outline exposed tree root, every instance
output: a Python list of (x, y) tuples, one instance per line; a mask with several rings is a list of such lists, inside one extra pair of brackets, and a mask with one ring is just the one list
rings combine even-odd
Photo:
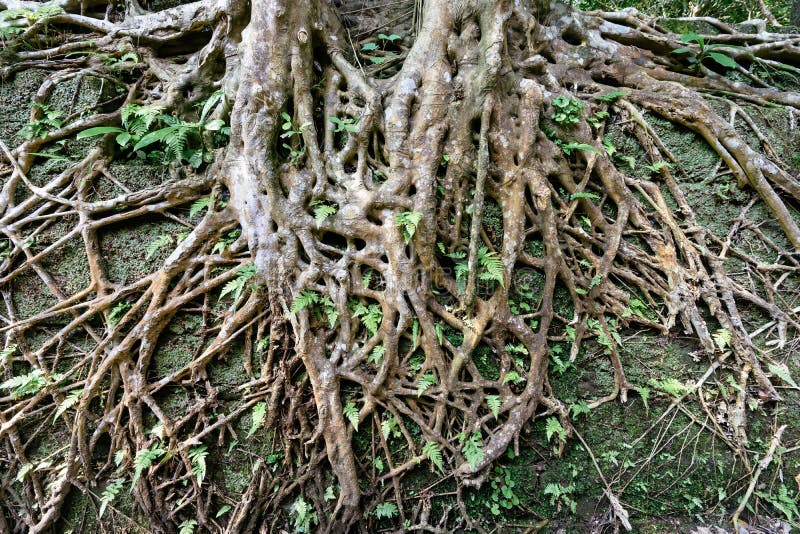
[[(115, 19), (91, 11), (97, 2), (60, 2), (66, 11), (24, 30), (26, 38), (42, 37), (48, 25), (80, 32), (33, 50), (6, 50), (17, 59), (0, 66), (3, 79), (34, 66), (52, 69), (35, 98), (41, 105), (68, 78), (94, 76), (125, 88), (122, 94), (13, 149), (3, 148), (0, 230), (10, 243), (0, 276), (5, 288), (33, 272), (58, 301), (37, 316), (18, 318), (8, 289), (4, 289), (5, 380), (24, 362), (47, 384), (29, 397), (0, 397), (0, 436), (4, 441), (1, 519), (21, 522), (0, 530), (46, 532), (58, 521), (70, 493), (83, 487), (99, 495), (109, 481), (132, 472), (146, 450), (164, 449), (135, 482), (135, 500), (155, 531), (171, 532), (187, 518), (210, 530), (255, 531), (262, 522), (286, 522), (280, 510), (302, 496), (329, 532), (367, 526), (363, 511), (395, 499), (400, 517), (431, 532), (446, 531), (424, 508), (405, 506), (397, 481), (440, 451), (443, 470), (465, 485), (481, 485), (491, 464), (511, 446), (538, 411), (556, 415), (570, 436), (569, 413), (551, 391), (546, 377), (552, 343), (570, 342), (573, 361), (586, 339), (597, 338), (614, 368), (614, 390), (589, 405), (595, 407), (632, 392), (620, 357), (618, 331), (631, 323), (667, 333), (678, 323), (699, 340), (713, 369), (730, 354), (746, 387), (751, 381), (770, 399), (780, 398), (739, 310), (743, 302), (764, 309), (781, 345), (798, 326), (797, 310), (779, 296), (779, 283), (798, 271), (800, 181), (790, 174), (736, 100), (800, 108), (799, 94), (732, 81), (706, 63), (692, 69), (669, 51), (683, 45), (677, 36), (632, 12), (583, 14), (557, 4), (501, 1), (424, 2), (416, 37), (375, 47), (386, 61), (364, 68), (363, 44), (376, 39), (372, 33), (358, 38), (359, 2), (341, 16), (329, 2), (276, 0), (215, 1)], [(197, 172), (174, 163), (163, 184), (101, 200), (93, 196), (93, 181), (114, 176), (109, 163), (122, 155), (111, 136), (76, 165), (38, 185), (29, 174), (43, 147), (95, 126), (119, 124), (125, 103), (159, 104), (184, 115), (219, 88), (227, 95), (213, 116), (231, 122), (230, 142)], [(685, 127), (705, 139), (740, 185), (758, 193), (795, 250), (778, 249), (783, 262), (767, 265), (702, 227), (677, 183), (683, 170), (643, 114), (649, 113)], [(224, 519), (213, 517), (226, 492), (193, 474), (193, 449), (238, 438), (232, 423), (264, 405), (263, 424), (285, 461), (278, 474), (258, 458), (244, 494)], [(188, 234), (155, 272), (128, 284), (110, 281), (98, 237), (106, 228), (156, 214), (186, 226)], [(160, 340), (176, 314), (189, 309), (202, 315), (203, 337), (190, 361), (166, 374), (155, 374), (151, 365)], [(800, 64), (797, 36), (729, 32), (706, 39), (741, 46), (730, 53), (742, 66), (756, 61)], [(31, 429), (55, 419), (72, 437), (47, 465), (24, 476), (21, 495), (12, 488), (13, 477), (26, 463)], [(66, 294), (43, 263), (72, 239), (84, 243), (91, 283), (76, 294)], [(206, 368), (244, 339), (248, 382), (234, 403), (222, 402)], [(651, 179), (636, 178), (602, 145), (607, 126), (623, 122), (655, 166)], [(531, 311), (512, 314), (508, 296), (521, 267), (543, 274)], [(710, 103), (709, 91), (723, 94), (764, 145), (753, 147)], [(383, 475), (353, 450), (353, 427), (373, 429), (372, 446), (388, 462)], [(713, 422), (729, 444), (746, 443), (744, 386), (724, 428)], [(770, 289), (768, 295), (734, 281), (724, 266), (726, 255), (737, 255)], [(157, 399), (166, 388), (183, 388), (192, 400), (180, 417), (170, 416)], [(34, 250), (31, 239), (68, 215), (76, 224), (63, 238)], [(238, 280), (251, 264), (255, 273), (225, 311), (216, 305), (223, 287)], [(215, 199), (198, 225), (191, 225), (177, 210), (213, 192)], [(126, 74), (99, 60), (97, 54), (120, 55), (119, 43), (138, 57)], [(553, 120), (556, 96), (583, 103), (573, 123)], [(499, 372), (490, 377), (472, 358), (479, 345), (496, 354)], [(163, 55), (163, 47), (201, 36), (205, 40), (176, 61)], [(481, 216), (488, 201), (502, 210), (502, 234), (488, 228)], [(561, 317), (553, 306), (557, 288), (567, 289), (573, 316)], [(607, 494), (619, 519), (628, 515), (609, 485)], [(322, 472), (335, 476), (335, 500), (328, 497)], [(399, 456), (386, 444), (389, 436), (406, 444)], [(0, 0), (0, 8), (29, 7), (32, 3)], [(321, 202), (335, 211), (322, 218), (314, 213)], [(283, 138), (284, 113), (296, 134)], [(226, 247), (215, 246), (238, 228)], [(44, 343), (29, 339), (46, 331)], [(525, 246), (540, 242), (538, 255)]]

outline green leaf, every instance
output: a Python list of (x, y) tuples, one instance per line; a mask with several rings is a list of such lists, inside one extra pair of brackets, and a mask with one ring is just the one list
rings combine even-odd
[(198, 199), (191, 204), (189, 215), (189, 219), (193, 218), (197, 215), (204, 210), (213, 206), (213, 196), (208, 196)]
[[(484, 451), (481, 432), (475, 432), (467, 439), (461, 440), (465, 442), (462, 447), (462, 452), (471, 470), (474, 472), (483, 460), (484, 456)], [(462, 434), (462, 437), (466, 438), (467, 437)]]
[(0, 352), (0, 362), (5, 362), (17, 349), (17, 344), (10, 344)]
[(347, 420), (351, 423), (356, 432), (358, 431), (359, 419), (359, 411), (356, 407), (353, 401), (348, 401), (343, 409), (343, 414)]
[(422, 449), (422, 454), (431, 461), (431, 462), (440, 472), (444, 472), (443, 464), (443, 460), (442, 453), (437, 443), (431, 441), (427, 441)]
[(547, 419), (545, 428), (547, 441), (550, 442), (553, 436), (557, 435), (560, 441), (566, 441), (566, 432), (556, 417), (551, 417)]
[(644, 387), (635, 388), (637, 392), (640, 396), (645, 407), (647, 413), (649, 414), (649, 408), (648, 401), (651, 389)]
[(377, 367), (381, 364), (383, 357), (385, 353), (385, 347), (382, 345), (376, 345), (371, 352), (367, 360), (368, 363), (371, 363)]
[(25, 478), (29, 472), (33, 471), (34, 465), (31, 463), (26, 463), (22, 465), (15, 478), (18, 482), (22, 482)]
[(665, 392), (677, 398), (687, 394), (690, 390), (685, 384), (673, 378), (667, 378), (660, 381), (653, 379), (651, 379), (647, 382), (652, 386)]
[(582, 414), (590, 414), (590, 409), (585, 401), (582, 400), (572, 405), (571, 404), (570, 408), (572, 412), (572, 419), (576, 418)]
[(195, 476), (199, 485), (201, 487), (206, 474), (206, 458), (208, 455), (207, 445), (201, 445), (196, 447), (191, 448), (188, 453), (192, 468), (192, 472)]
[(193, 534), (194, 530), (197, 525), (197, 521), (193, 519), (189, 519), (182, 522), (179, 526), (179, 534)]
[(732, 69), (736, 68), (739, 65), (729, 56), (721, 53), (715, 52), (711, 52), (707, 55), (709, 57), (719, 64), (725, 67)]
[(409, 212), (403, 212), (395, 214), (395, 224), (401, 228), (405, 242), (409, 243), (413, 237), (421, 220), (422, 214), (419, 212), (411, 211)]
[(713, 336), (714, 341), (720, 351), (724, 350), (725, 348), (730, 346), (732, 338), (731, 332), (728, 330), (723, 328), (718, 330)]
[(486, 395), (485, 399), (488, 406), (496, 421), (498, 419), (501, 408), (503, 403), (502, 398), (498, 395)]
[(773, 363), (768, 364), (768, 370), (774, 375), (780, 378), (784, 382), (792, 387), (796, 389), (800, 389), (797, 384), (792, 377), (789, 370), (785, 364)]
[(596, 100), (607, 103), (611, 103), (615, 102), (621, 98), (627, 97), (627, 92), (620, 90), (615, 90), (600, 96), (596, 97)]
[(600, 200), (601, 197), (595, 193), (589, 192), (576, 192), (570, 195), (570, 200), (583, 199)]
[(380, 305), (376, 304), (371, 304), (368, 306), (358, 303), (355, 307), (353, 317), (361, 318), (361, 321), (364, 326), (372, 336), (376, 335), (382, 321), (383, 314)]
[(379, 48), (377, 44), (375, 43), (365, 43), (361, 48), (361, 50), (366, 52), (373, 51), (377, 50)]
[(266, 418), (266, 411), (267, 405), (264, 401), (258, 403), (253, 407), (253, 411), (250, 429), (249, 430), (247, 436), (249, 439), (261, 426)]
[(428, 371), (420, 377), (417, 386), (417, 396), (420, 397), (427, 389), (438, 383), (435, 375), (432, 371)]
[(77, 134), (77, 139), (83, 139), (93, 137), (110, 133), (118, 133), (120, 134), (127, 133), (124, 129), (117, 127), (103, 126), (86, 129)]
[(504, 272), (505, 268), (501, 258), (493, 251), (489, 251), (487, 247), (481, 247), (478, 252), (478, 261), (482, 268), (482, 271), (479, 275), (479, 279), (486, 281), (495, 281), (504, 287)]
[(27, 374), (13, 377), (0, 384), (0, 389), (12, 390), (13, 397), (21, 397), (37, 393), (49, 383), (43, 373), (40, 369), (36, 369)]
[(395, 417), (391, 417), (388, 419), (386, 419), (381, 422), (381, 432), (385, 440), (391, 435), (396, 438), (400, 437), (402, 434), (399, 429), (399, 425), (397, 420)]
[(98, 515), (101, 519), (107, 507), (116, 497), (124, 485), (124, 478), (117, 478), (107, 486), (101, 495), (100, 507)]
[(675, 49), (670, 53), (675, 54), (683, 54), (692, 52), (693, 51), (689, 48), (683, 47)]
[(155, 239), (148, 244), (146, 251), (146, 259), (148, 260), (155, 256), (159, 251), (160, 249), (173, 243), (172, 237), (168, 235), (160, 235)]
[(226, 504), (222, 506), (221, 506), (217, 513), (215, 514), (215, 518), (218, 518), (224, 515), (232, 509), (231, 505)]
[(324, 494), (324, 500), (327, 501), (335, 500), (337, 498), (336, 495), (334, 487), (332, 485), (327, 487), (326, 488)]
[(308, 290), (304, 289), (294, 298), (290, 312), (293, 315), (302, 310), (310, 306), (319, 302), (320, 296), (316, 291)]
[(685, 43), (691, 42), (695, 42), (699, 44), (702, 48), (704, 45), (704, 40), (701, 36), (694, 32), (688, 32), (680, 35), (680, 40)]
[(398, 509), (396, 504), (392, 502), (387, 502), (385, 503), (379, 503), (376, 507), (374, 511), (374, 515), (379, 519), (385, 518), (389, 519), (395, 517), (398, 513)]
[(82, 388), (71, 391), (59, 405), (57, 409), (53, 419), (53, 423), (68, 409), (74, 406), (79, 402), (83, 392)]
[(336, 206), (321, 200), (315, 200), (310, 204), (313, 209), (314, 214), (316, 223), (318, 227), (329, 217), (333, 215), (337, 212)]
[(236, 277), (226, 283), (221, 292), (218, 300), (220, 300), (228, 294), (233, 293), (233, 300), (235, 305), (241, 297), (247, 283), (255, 274), (255, 266), (249, 265), (240, 268)]
[[(224, 92), (222, 90), (218, 90), (211, 95), (204, 103), (201, 113), (200, 122), (205, 123), (207, 118), (216, 105), (221, 101), (224, 96)], [(223, 120), (218, 122), (220, 122), (224, 124)], [(210, 129), (208, 126), (205, 128)]]
[(158, 459), (167, 452), (166, 450), (161, 448), (154, 444), (152, 449), (143, 449), (137, 452), (134, 462), (134, 467), (135, 469), (134, 476), (131, 482), (131, 491), (132, 491), (143, 471), (151, 466), (154, 461)]

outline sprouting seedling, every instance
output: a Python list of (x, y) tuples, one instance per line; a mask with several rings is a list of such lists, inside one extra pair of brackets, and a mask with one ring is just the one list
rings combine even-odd
[[(718, 44), (706, 44), (703, 37), (694, 32), (691, 32), (680, 35), (681, 41), (685, 43), (696, 43), (700, 51), (696, 54), (687, 58), (687, 61), (697, 72), (705, 59), (711, 59), (722, 66), (731, 69), (739, 67), (735, 60), (725, 53), (720, 52), (719, 50), (741, 48), (737, 46)], [(688, 47), (682, 47), (672, 51), (673, 54), (690, 54), (694, 51)]]
[(355, 133), (357, 130), (357, 126), (359, 118), (346, 117), (342, 119), (335, 117), (331, 116), (327, 119), (336, 126), (334, 132), (344, 132)]

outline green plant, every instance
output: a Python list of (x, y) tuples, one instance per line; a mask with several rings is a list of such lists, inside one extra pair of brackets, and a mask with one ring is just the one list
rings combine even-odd
[(519, 505), (520, 501), (514, 490), (516, 483), (513, 479), (511, 470), (499, 466), (494, 469), (495, 473), (490, 482), (491, 493), (490, 498), (485, 504), (493, 515), (500, 515), (503, 509), (510, 510), (514, 507)]
[(5, 41), (9, 40), (24, 32), (26, 28), (41, 20), (47, 20), (63, 13), (65, 11), (53, 1), (52, 1), (43, 4), (35, 10), (24, 8), (17, 8), (0, 11), (0, 40)]
[(409, 243), (413, 237), (421, 220), (422, 216), (421, 212), (411, 211), (409, 212), (403, 212), (395, 214), (395, 225), (401, 229), (405, 243)]
[(112, 308), (108, 316), (108, 323), (110, 328), (115, 327), (122, 318), (132, 307), (132, 303), (128, 302), (119, 302)]
[(249, 265), (240, 268), (236, 277), (226, 283), (219, 295), (219, 300), (229, 294), (233, 294), (233, 305), (236, 305), (244, 292), (247, 282), (255, 275), (256, 269), (254, 265)]
[(198, 445), (200, 446), (190, 448), (188, 455), (191, 465), (191, 469), (197, 480), (198, 486), (202, 486), (203, 481), (206, 475), (207, 466), (206, 465), (206, 458), (208, 455), (208, 447), (205, 445)]
[(343, 409), (343, 414), (345, 417), (351, 424), (357, 433), (360, 419), (359, 411), (353, 401), (347, 401)]
[(794, 523), (796, 518), (800, 518), (800, 512), (797, 505), (799, 495), (792, 496), (787, 488), (784, 484), (780, 484), (777, 493), (761, 491), (755, 491), (756, 495), (770, 504), (784, 515), (790, 523)]
[(106, 508), (116, 497), (124, 485), (124, 478), (117, 478), (105, 488), (101, 495), (100, 506), (98, 516), (102, 518)]
[(427, 441), (422, 449), (422, 455), (429, 459), (434, 466), (441, 472), (445, 471), (444, 470), (442, 453), (437, 443), (431, 441)]
[(485, 400), (489, 409), (493, 415), (495, 419), (498, 419), (503, 403), (502, 398), (498, 395), (485, 395)]
[(551, 417), (546, 420), (545, 430), (546, 436), (548, 443), (552, 440), (553, 436), (557, 436), (559, 440), (563, 442), (566, 441), (566, 432), (562, 425), (556, 417)]
[(53, 423), (68, 409), (78, 404), (80, 400), (83, 393), (83, 388), (79, 388), (72, 391), (66, 395), (64, 400), (57, 406), (56, 412), (53, 418)]
[(197, 521), (193, 519), (189, 519), (182, 522), (179, 526), (179, 534), (193, 534), (194, 530), (197, 525)]
[(555, 110), (551, 118), (558, 124), (567, 126), (577, 124), (580, 120), (582, 112), (584, 108), (584, 104), (579, 100), (563, 96), (557, 96), (551, 102)]
[(304, 309), (309, 308), (313, 311), (318, 318), (324, 313), (327, 319), (330, 329), (335, 325), (339, 315), (334, 304), (327, 295), (322, 296), (315, 291), (303, 289), (294, 299), (289, 313), (293, 315)]
[(673, 378), (667, 378), (660, 380), (650, 379), (648, 382), (651, 386), (677, 398), (685, 395), (690, 392), (690, 389), (683, 383)]
[(464, 432), (459, 435), (459, 439), (462, 444), (462, 452), (471, 470), (475, 472), (477, 468), (483, 460), (484, 456), (484, 450), (481, 432), (474, 432), (468, 438)]
[(615, 90), (608, 93), (595, 97), (595, 100), (599, 101), (604, 103), (611, 104), (627, 96), (627, 92), (620, 90)]
[(59, 379), (59, 375), (55, 375), (49, 379), (41, 369), (35, 369), (32, 371), (23, 375), (13, 377), (0, 384), (0, 389), (11, 390), (14, 397), (22, 397), (35, 394), (42, 390), (43, 388)]
[(550, 505), (557, 505), (557, 511), (561, 511), (562, 505), (567, 507), (573, 514), (576, 512), (577, 503), (571, 496), (575, 489), (575, 485), (564, 486), (559, 483), (548, 483), (543, 492), (546, 495), (550, 495)]
[(250, 438), (260, 427), (266, 419), (266, 412), (267, 404), (264, 402), (259, 402), (254, 406), (253, 411), (250, 428), (246, 437)]
[(166, 450), (159, 447), (157, 442), (151, 448), (138, 451), (134, 460), (134, 475), (131, 482), (131, 491), (132, 491), (141, 475), (144, 470), (149, 468), (152, 464), (167, 452)]
[(329, 217), (334, 215), (337, 211), (335, 203), (321, 199), (313, 200), (310, 205), (313, 209), (316, 223), (318, 227)]
[(280, 136), (280, 138), (289, 140), (281, 145), (289, 152), (289, 158), (291, 163), (296, 165), (300, 162), (305, 154), (305, 147), (302, 141), (302, 134), (309, 125), (308, 123), (298, 126), (293, 124), (291, 116), (285, 112), (281, 112), (281, 117), (284, 121), (281, 126), (283, 132)]
[(337, 133), (342, 132), (349, 133), (353, 133), (357, 132), (357, 125), (359, 121), (359, 118), (355, 118), (347, 117), (340, 119), (336, 117), (331, 116), (327, 119), (336, 126), (334, 132)]
[(211, 253), (214, 254), (221, 254), (228, 248), (241, 236), (241, 232), (238, 228), (230, 232), (225, 236), (220, 239), (213, 247)]
[(32, 120), (21, 129), (19, 134), (25, 139), (31, 140), (35, 138), (45, 137), (47, 133), (61, 127), (66, 116), (64, 112), (60, 110), (51, 108), (50, 106), (37, 103), (33, 103), (32, 108), (41, 110), (41, 118)]
[(143, 106), (135, 104), (128, 104), (122, 108), (121, 115), (122, 127), (108, 126), (102, 126), (90, 128), (79, 133), (76, 139), (82, 139), (94, 137), (101, 135), (116, 133), (115, 141), (123, 149), (129, 149), (136, 145), (143, 136), (147, 135), (162, 115), (163, 108), (159, 106)]
[(365, 305), (359, 302), (355, 302), (351, 306), (354, 312), (352, 317), (359, 318), (366, 329), (372, 336), (376, 335), (382, 321), (383, 314), (380, 305), (375, 303), (367, 305)]
[(173, 238), (168, 235), (160, 235), (153, 240), (149, 243), (146, 249), (146, 259), (148, 260), (154, 257), (158, 253), (160, 249), (173, 244)]
[(417, 385), (417, 396), (420, 397), (426, 390), (432, 386), (437, 384), (437, 380), (435, 375), (432, 371), (428, 371), (419, 378)]
[[(213, 160), (213, 156), (203, 136), (204, 132), (216, 133), (223, 137), (229, 135), (230, 130), (221, 119), (209, 120), (211, 112), (222, 100), (224, 95), (221, 91), (217, 91), (201, 104), (199, 120), (195, 122), (187, 122), (177, 117), (163, 114), (160, 106), (141, 106), (134, 104), (125, 106), (121, 112), (123, 128), (108, 126), (90, 128), (77, 135), (79, 139), (112, 133), (116, 133), (116, 142), (124, 149), (132, 147), (132, 151), (136, 153), (156, 143), (163, 147), (163, 164), (172, 161), (185, 161), (195, 168)], [(163, 126), (155, 130), (151, 129), (158, 124)]]
[(391, 436), (395, 438), (398, 438), (402, 436), (402, 434), (399, 428), (399, 424), (396, 418), (392, 416), (388, 419), (384, 419), (381, 423), (381, 432), (384, 438), (387, 439)]
[(684, 43), (696, 43), (699, 49), (695, 55), (690, 47), (685, 47), (678, 48), (672, 51), (673, 54), (690, 54), (687, 58), (687, 62), (698, 72), (702, 64), (705, 59), (710, 59), (722, 66), (731, 69), (735, 69), (738, 65), (735, 60), (722, 51), (726, 49), (742, 48), (737, 46), (722, 44), (706, 44), (703, 37), (694, 32), (689, 32), (680, 35), (680, 40)]
[(385, 518), (390, 519), (398, 515), (398, 508), (396, 504), (392, 502), (386, 502), (384, 503), (380, 503), (375, 507), (374, 514), (376, 518), (380, 519)]
[(571, 142), (565, 142), (559, 139), (555, 139), (555, 144), (560, 147), (565, 154), (569, 157), (576, 150), (586, 151), (601, 154), (600, 150), (591, 145), (583, 143)]
[(373, 349), (367, 359), (368, 363), (371, 363), (377, 367), (382, 363), (383, 357), (385, 353), (385, 347), (382, 345), (376, 345)]

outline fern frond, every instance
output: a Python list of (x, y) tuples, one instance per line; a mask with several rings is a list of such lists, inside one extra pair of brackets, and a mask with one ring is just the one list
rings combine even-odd
[(208, 455), (207, 445), (199, 445), (201, 446), (191, 448), (188, 453), (192, 468), (192, 472), (195, 476), (199, 485), (201, 487), (206, 474), (206, 458)]
[(189, 219), (193, 218), (205, 209), (210, 208), (213, 204), (213, 196), (208, 196), (199, 199), (192, 203), (189, 214)]
[(320, 296), (316, 291), (308, 290), (304, 289), (294, 298), (290, 312), (293, 315), (302, 310), (311, 306), (311, 305), (319, 302)]
[(488, 407), (495, 419), (498, 419), (499, 415), (501, 409), (503, 404), (502, 399), (499, 395), (486, 395), (485, 399)]
[(437, 443), (431, 441), (427, 441), (423, 447), (422, 452), (423, 455), (430, 460), (433, 465), (439, 469), (439, 471), (444, 471), (443, 466), (443, 460), (442, 453)]
[(124, 478), (118, 478), (109, 484), (101, 494), (101, 502), (98, 514), (101, 519), (107, 507), (116, 497), (124, 485)]
[(478, 260), (484, 271), (479, 275), (480, 280), (491, 281), (495, 281), (504, 287), (504, 265), (500, 257), (493, 251), (489, 252), (487, 247), (481, 247), (478, 252)]
[(251, 426), (246, 437), (250, 438), (258, 429), (263, 423), (266, 417), (266, 410), (267, 406), (265, 402), (259, 402), (254, 406), (253, 411)]
[(429, 388), (438, 383), (434, 372), (428, 371), (420, 377), (417, 386), (417, 396), (419, 397)]
[(353, 401), (348, 401), (343, 409), (343, 414), (347, 420), (351, 423), (356, 432), (358, 431), (359, 419), (359, 411), (356, 407)]
[(462, 452), (471, 470), (474, 472), (483, 460), (484, 456), (484, 451), (481, 432), (476, 432), (467, 438), (462, 434), (461, 436), (463, 441)]

